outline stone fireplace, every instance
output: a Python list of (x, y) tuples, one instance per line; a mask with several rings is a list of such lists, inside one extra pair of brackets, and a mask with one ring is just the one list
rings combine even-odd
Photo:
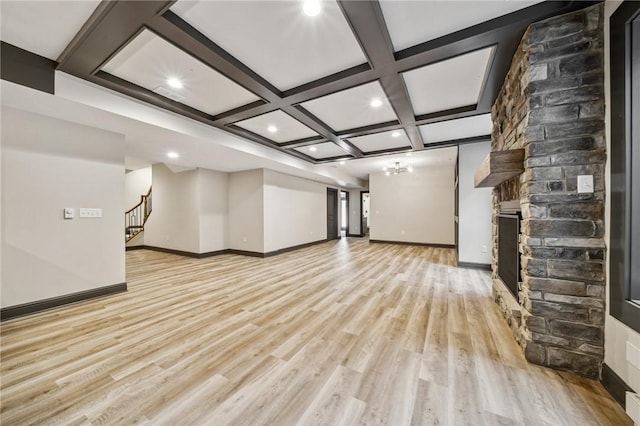
[[(497, 185), (493, 192), (493, 263), (494, 297), (529, 362), (578, 373), (591, 378), (598, 377), (603, 359), (605, 302), (604, 186), (605, 150), (604, 129), (603, 9), (602, 4), (533, 24), (526, 31), (513, 59), (510, 70), (493, 108), (492, 152), (524, 149), (524, 173)], [(519, 209), (522, 217), (519, 250), (522, 282), (516, 298), (509, 292), (498, 276), (499, 252), (498, 214)], [(578, 192), (577, 178), (582, 175), (593, 175), (594, 192)]]

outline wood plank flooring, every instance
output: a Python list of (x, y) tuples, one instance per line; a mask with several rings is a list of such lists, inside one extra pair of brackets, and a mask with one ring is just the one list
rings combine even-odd
[(143, 250), (127, 252), (128, 292), (4, 322), (1, 326), (1, 425), (51, 424), (268, 425), (357, 424), (425, 425), (631, 425), (630, 420), (597, 382), (527, 364), (491, 298), (489, 273), (455, 267), (453, 250), (369, 243), (365, 240), (348, 238), (265, 259), (226, 255), (199, 260)]

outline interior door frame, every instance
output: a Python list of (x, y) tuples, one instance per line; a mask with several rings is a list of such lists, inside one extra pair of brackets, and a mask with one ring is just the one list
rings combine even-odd
[[(346, 236), (350, 236), (350, 196), (349, 192), (344, 190), (340, 190), (340, 194), (345, 192), (346, 213)], [(342, 232), (342, 223), (340, 223), (340, 229)], [(340, 195), (340, 203), (342, 199)]]
[(363, 204), (364, 197), (362, 196), (366, 193), (369, 194), (369, 190), (364, 190), (366, 191), (360, 191), (360, 237), (364, 237), (365, 235), (364, 229), (365, 225), (364, 215)]
[[(333, 214), (334, 212), (335, 224), (337, 225), (335, 230), (336, 236), (331, 239), (329, 232), (330, 228), (329, 219), (329, 215), (327, 214), (327, 240), (338, 239), (340, 238), (340, 233), (341, 225), (338, 219), (339, 215), (338, 214), (338, 209), (340, 201), (340, 198), (338, 193), (338, 189), (332, 188), (327, 188), (327, 201), (330, 195), (335, 199)], [(327, 205), (327, 213), (329, 207)]]

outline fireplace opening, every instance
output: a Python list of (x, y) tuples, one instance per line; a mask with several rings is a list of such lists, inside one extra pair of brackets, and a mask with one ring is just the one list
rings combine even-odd
[(521, 280), (520, 258), (519, 247), (520, 223), (521, 218), (519, 214), (498, 214), (498, 259), (497, 261), (498, 275), (502, 281), (514, 296), (518, 301), (519, 284)]

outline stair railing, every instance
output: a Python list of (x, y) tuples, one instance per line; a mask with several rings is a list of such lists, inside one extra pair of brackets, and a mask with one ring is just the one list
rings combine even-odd
[(141, 199), (139, 203), (127, 211), (125, 213), (125, 242), (129, 241), (141, 232), (144, 231), (144, 226), (152, 210), (152, 189), (151, 187), (146, 195), (141, 195)]

